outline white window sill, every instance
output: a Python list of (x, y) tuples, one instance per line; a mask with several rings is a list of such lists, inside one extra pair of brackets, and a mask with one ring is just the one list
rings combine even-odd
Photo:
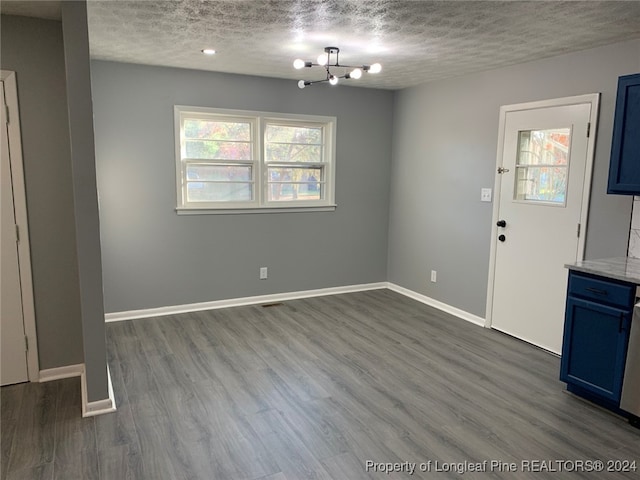
[(221, 209), (196, 208), (180, 207), (176, 208), (177, 215), (218, 215), (241, 214), (257, 214), (290, 213), (317, 212), (324, 212), (335, 211), (337, 206), (337, 205), (314, 206), (300, 206), (272, 207), (250, 208), (237, 208)]

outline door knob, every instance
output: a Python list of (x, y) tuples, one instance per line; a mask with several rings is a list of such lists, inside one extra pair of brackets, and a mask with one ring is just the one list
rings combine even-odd
[(502, 228), (506, 227), (506, 221), (504, 220), (499, 220), (496, 225), (499, 227), (504, 227)]
[(502, 234), (498, 236), (498, 240), (502, 242), (505, 242), (506, 238), (507, 237), (503, 234)]

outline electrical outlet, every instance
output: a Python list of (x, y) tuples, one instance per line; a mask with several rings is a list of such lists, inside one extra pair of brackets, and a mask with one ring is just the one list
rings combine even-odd
[(268, 268), (266, 267), (260, 267), (259, 274), (259, 279), (263, 280), (268, 278)]
[(433, 270), (431, 270), (431, 282), (436, 283), (437, 279), (437, 271)]
[(492, 200), (492, 189), (490, 188), (482, 188), (481, 191), (481, 201), (484, 202), (491, 202)]

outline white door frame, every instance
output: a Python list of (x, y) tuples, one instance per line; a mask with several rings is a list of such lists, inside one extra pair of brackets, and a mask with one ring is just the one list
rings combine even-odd
[(28, 380), (36, 383), (39, 379), (39, 366), (32, 273), (30, 248), (23, 160), (17, 91), (16, 74), (12, 71), (0, 70), (0, 79), (4, 82), (6, 102), (8, 109), (8, 138), (10, 154), (16, 223), (19, 229), (18, 255), (22, 298), (23, 318), (25, 333), (28, 342), (27, 359)]
[[(578, 239), (577, 260), (584, 260), (588, 215), (596, 135), (600, 93), (594, 93), (548, 100), (501, 106), (500, 113), (496, 165), (496, 172), (502, 165), (505, 135), (505, 130), (507, 113), (511, 112), (553, 107), (567, 106), (579, 104), (591, 104), (590, 123), (590, 130), (588, 140), (580, 223), (581, 227), (580, 235)], [(494, 189), (494, 203), (493, 208), (487, 295), (485, 321), (485, 327), (489, 329), (492, 325), (493, 300), (498, 232), (495, 226), (498, 220), (502, 175), (496, 174)]]

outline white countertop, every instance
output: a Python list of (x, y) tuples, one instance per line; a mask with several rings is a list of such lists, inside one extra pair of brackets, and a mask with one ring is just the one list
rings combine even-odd
[(635, 284), (640, 286), (640, 259), (631, 257), (617, 257), (611, 258), (592, 260), (586, 260), (564, 265), (568, 269), (619, 280)]

